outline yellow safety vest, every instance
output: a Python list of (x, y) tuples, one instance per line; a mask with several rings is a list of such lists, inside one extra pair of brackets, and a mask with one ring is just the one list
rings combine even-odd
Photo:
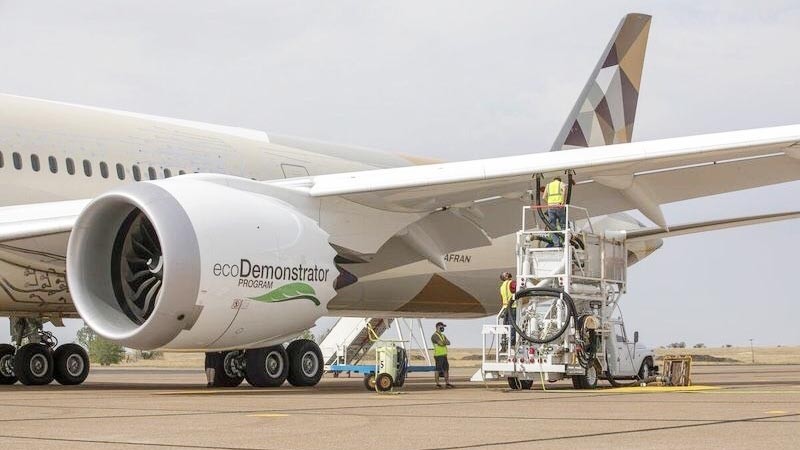
[[(447, 355), (447, 349), (446, 345), (441, 345), (434, 343), (434, 356), (443, 356)], [(439, 336), (440, 340), (440, 342), (446, 342), (446, 338), (444, 334), (440, 332), (437, 331), (435, 334)]]
[(507, 307), (510, 301), (513, 297), (511, 290), (511, 284), (512, 280), (506, 280), (501, 283), (500, 289), (500, 293), (502, 301), (502, 306)]
[(559, 180), (554, 180), (547, 184), (546, 190), (547, 198), (547, 205), (562, 205), (564, 202), (564, 197), (562, 193), (562, 184)]

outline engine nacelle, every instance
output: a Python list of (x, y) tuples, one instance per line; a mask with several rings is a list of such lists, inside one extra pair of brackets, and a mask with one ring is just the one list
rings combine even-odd
[(317, 319), (327, 313), (327, 303), (335, 294), (333, 285), (338, 273), (334, 264), (335, 252), (328, 242), (328, 235), (311, 219), (287, 202), (260, 193), (230, 187), (250, 181), (228, 177), (183, 176), (160, 181), (130, 184), (102, 194), (89, 204), (79, 217), (70, 237), (67, 255), (67, 276), (73, 302), (81, 316), (94, 331), (129, 348), (222, 349), (257, 347), (275, 344), (312, 326)]

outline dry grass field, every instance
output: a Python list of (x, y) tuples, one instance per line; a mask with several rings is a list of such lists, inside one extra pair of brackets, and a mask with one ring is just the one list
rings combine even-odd
[[(729, 348), (714, 348), (656, 349), (657, 358), (667, 355), (693, 355), (696, 364), (751, 364), (751, 352), (749, 347), (731, 347)], [(165, 353), (162, 359), (143, 360), (122, 362), (118, 367), (167, 368), (202, 368), (204, 363), (204, 355), (200, 353)], [(779, 347), (754, 347), (755, 364), (800, 364), (800, 346), (783, 346)], [(450, 365), (454, 367), (479, 367), (481, 349), (469, 348), (452, 348), (449, 354)], [(374, 361), (374, 353), (370, 352), (361, 362), (368, 363)], [(412, 355), (412, 364), (423, 364), (422, 357)]]

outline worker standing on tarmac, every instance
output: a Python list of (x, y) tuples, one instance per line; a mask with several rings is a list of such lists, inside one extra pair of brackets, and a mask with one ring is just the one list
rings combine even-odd
[[(551, 182), (547, 184), (543, 193), (542, 197), (548, 208), (546, 212), (547, 216), (547, 220), (551, 230), (555, 231), (562, 230), (566, 227), (565, 187), (558, 175)], [(553, 232), (552, 236), (553, 244), (547, 247), (555, 246), (559, 247), (563, 246), (561, 234)]]
[(435, 372), (435, 380), (437, 389), (442, 387), (439, 381), (440, 376), (444, 377), (445, 381), (445, 388), (451, 388), (455, 387), (449, 382), (449, 363), (447, 357), (447, 347), (451, 343), (444, 334), (444, 330), (446, 326), (443, 322), (438, 322), (436, 325), (436, 330), (431, 337), (431, 340), (434, 346)]
[[(503, 272), (500, 277), (501, 281), (500, 288), (500, 294), (503, 308), (505, 309), (504, 324), (510, 326), (510, 345), (515, 347), (516, 339), (516, 331), (511, 322), (516, 319), (516, 312), (514, 294), (516, 290), (516, 282), (510, 272)], [(506, 342), (502, 342), (501, 351), (505, 351), (505, 346)]]

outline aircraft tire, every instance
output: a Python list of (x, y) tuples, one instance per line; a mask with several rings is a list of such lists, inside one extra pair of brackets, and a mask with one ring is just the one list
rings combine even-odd
[(230, 369), (226, 370), (226, 358), (232, 351), (226, 352), (206, 352), (205, 369), (214, 369), (214, 374), (211, 383), (211, 387), (236, 387), (240, 385), (245, 378), (243, 374), (233, 373)]
[(54, 377), (54, 364), (52, 352), (50, 348), (42, 344), (36, 343), (30, 343), (18, 349), (14, 357), (14, 371), (20, 382), (25, 385), (46, 385), (53, 381)]
[(12, 345), (6, 344), (0, 344), (0, 385), (11, 385), (18, 381), (13, 369), (13, 365), (15, 349)]
[(289, 369), (289, 359), (286, 350), (282, 345), (247, 350), (245, 355), (247, 363), (246, 367), (245, 376), (249, 384), (255, 387), (277, 387), (283, 384), (288, 375)]
[(319, 383), (324, 371), (324, 366), (322, 354), (320, 348), (315, 342), (305, 339), (301, 339), (293, 341), (289, 344), (286, 350), (288, 357), (289, 364), (288, 381), (291, 385), (298, 387), (314, 386)]
[(72, 343), (58, 346), (53, 354), (54, 366), (54, 377), (57, 382), (63, 385), (77, 385), (83, 383), (89, 374), (90, 367), (90, 363), (88, 354), (82, 346)]

